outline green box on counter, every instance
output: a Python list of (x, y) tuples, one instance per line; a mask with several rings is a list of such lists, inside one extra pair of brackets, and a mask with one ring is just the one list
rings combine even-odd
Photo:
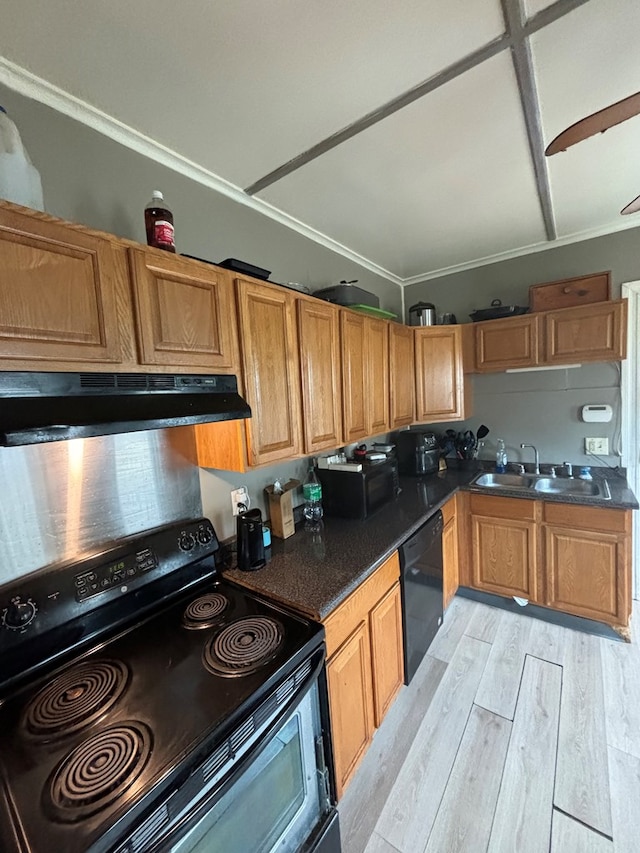
[(268, 496), (271, 527), (272, 534), (278, 538), (285, 539), (291, 536), (295, 533), (295, 528), (293, 512), (293, 490), (300, 485), (300, 480), (292, 479), (282, 486), (282, 492), (274, 493), (274, 485), (270, 485), (264, 488)]

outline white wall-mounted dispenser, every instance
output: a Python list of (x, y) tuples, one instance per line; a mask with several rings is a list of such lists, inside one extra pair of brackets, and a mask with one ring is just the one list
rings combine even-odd
[(582, 406), (581, 413), (582, 421), (590, 423), (607, 423), (611, 421), (613, 414), (611, 405), (607, 404), (589, 404)]

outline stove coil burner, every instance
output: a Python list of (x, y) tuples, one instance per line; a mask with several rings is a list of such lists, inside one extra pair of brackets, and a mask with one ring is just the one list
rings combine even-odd
[(137, 722), (127, 722), (107, 728), (83, 742), (68, 755), (53, 773), (45, 790), (45, 808), (56, 819), (65, 823), (80, 821), (102, 810), (126, 792), (145, 769), (152, 747), (152, 735), (147, 726)]
[(268, 617), (258, 616), (239, 619), (226, 627), (208, 641), (203, 652), (203, 659), (205, 667), (214, 674), (225, 676), (240, 676), (254, 672), (276, 655), (284, 642), (284, 628), (277, 620)]
[(228, 599), (222, 593), (211, 593), (202, 596), (196, 599), (188, 605), (183, 614), (183, 624), (186, 628), (193, 629), (198, 629), (210, 627), (227, 609), (229, 605)]
[(103, 715), (119, 700), (126, 688), (129, 680), (128, 668), (122, 662), (109, 660), (96, 660), (77, 665), (65, 671), (46, 686), (34, 697), (23, 712), (22, 724), (27, 733), (33, 736), (46, 739), (55, 739), (67, 736), (91, 724)]

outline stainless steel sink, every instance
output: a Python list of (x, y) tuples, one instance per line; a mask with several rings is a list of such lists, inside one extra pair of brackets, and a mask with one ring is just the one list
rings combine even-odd
[(611, 500), (611, 493), (606, 480), (584, 480), (571, 478), (547, 477), (506, 473), (485, 472), (480, 474), (471, 482), (471, 486), (475, 486), (488, 489), (505, 489), (531, 493), (531, 497), (546, 495), (564, 495), (585, 498), (596, 498), (602, 500)]
[(487, 488), (531, 489), (534, 478), (525, 475), (506, 473), (481, 473), (471, 484)]
[(584, 497), (596, 497), (605, 500), (611, 500), (611, 495), (607, 480), (600, 480), (598, 481), (590, 480), (555, 478), (537, 478), (533, 485), (533, 489), (538, 492), (545, 494), (564, 495)]

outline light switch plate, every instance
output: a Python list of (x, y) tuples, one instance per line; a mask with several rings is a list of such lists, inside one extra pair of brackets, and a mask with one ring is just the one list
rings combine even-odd
[(590, 454), (604, 456), (609, 455), (609, 439), (606, 437), (585, 437), (585, 453)]

